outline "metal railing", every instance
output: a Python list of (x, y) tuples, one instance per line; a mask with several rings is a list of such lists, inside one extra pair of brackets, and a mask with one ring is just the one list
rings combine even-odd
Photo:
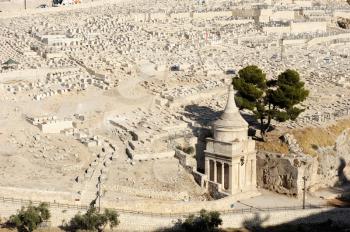
[[(221, 210), (217, 211), (223, 215), (234, 214), (256, 213), (269, 212), (283, 211), (302, 210), (303, 206), (301, 205), (299, 206), (274, 207), (258, 208), (253, 207), (247, 208), (237, 209)], [(192, 214), (197, 216), (199, 212), (175, 213), (157, 213), (141, 211), (114, 208), (110, 208), (117, 211), (118, 213), (135, 214), (147, 216), (164, 217), (184, 217)], [(87, 210), (89, 207), (89, 205), (72, 204), (65, 203), (51, 202), (46, 202), (50, 208), (55, 208), (77, 210)], [(24, 205), (30, 205), (28, 204), (38, 205), (45, 201), (34, 201), (23, 199), (4, 197), (0, 197), (0, 202), (8, 203), (12, 203)], [(334, 206), (327, 204), (307, 204), (304, 209), (322, 209), (335, 208)], [(350, 207), (345, 208), (350, 210)]]

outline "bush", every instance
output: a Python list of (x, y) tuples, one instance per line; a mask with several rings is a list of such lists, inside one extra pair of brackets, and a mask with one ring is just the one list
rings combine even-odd
[(188, 154), (193, 154), (194, 152), (194, 147), (192, 146), (188, 147), (183, 148), (183, 151)]
[(205, 210), (201, 210), (199, 216), (190, 215), (190, 216), (183, 221), (179, 220), (176, 226), (176, 230), (186, 232), (210, 232), (219, 231), (219, 230), (218, 226), (222, 224), (222, 220), (220, 217), (220, 213), (215, 211), (211, 211), (209, 212)]
[(183, 147), (179, 145), (177, 145), (176, 148), (177, 149), (182, 151), (188, 154), (193, 154), (195, 152), (195, 148), (192, 146)]
[(46, 203), (42, 203), (38, 206), (33, 206), (31, 203), (27, 208), (23, 207), (22, 207), (20, 211), (16, 215), (12, 215), (7, 223), (10, 227), (16, 227), (18, 231), (30, 231), (30, 232), (34, 230), (44, 221), (48, 220), (51, 217), (50, 212), (48, 208), (48, 204)]
[(85, 214), (78, 214), (73, 217), (70, 222), (69, 229), (73, 231), (81, 230), (96, 231), (103, 231), (107, 225), (108, 223), (111, 229), (119, 224), (118, 216), (119, 218), (119, 216), (116, 211), (107, 209), (102, 213), (97, 212), (96, 208), (92, 206), (89, 209)]

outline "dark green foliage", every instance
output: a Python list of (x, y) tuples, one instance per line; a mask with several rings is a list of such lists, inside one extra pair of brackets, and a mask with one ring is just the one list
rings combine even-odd
[(193, 154), (195, 149), (194, 148), (193, 146), (191, 146), (183, 148), (183, 151), (188, 154)]
[(247, 109), (253, 112), (255, 116), (260, 122), (260, 127), (262, 138), (264, 138), (265, 133), (269, 130), (272, 118), (280, 122), (282, 122), (289, 120), (295, 120), (303, 110), (303, 109), (296, 107), (296, 106), (307, 98), (309, 91), (304, 88), (304, 83), (300, 79), (298, 72), (294, 70), (289, 69), (279, 75), (277, 80), (266, 80), (266, 75), (256, 66), (248, 66), (239, 71), (239, 75), (233, 78), (233, 87), (237, 90), (236, 101), (237, 106), (241, 109)]
[(195, 152), (195, 148), (193, 146), (189, 146), (183, 147), (179, 145), (178, 146), (177, 144), (176, 149), (178, 149), (190, 155), (194, 153)]
[(247, 67), (239, 71), (239, 76), (237, 76), (233, 79), (233, 83), (234, 87), (238, 92), (236, 98), (238, 108), (245, 109), (254, 110), (258, 102), (263, 100), (262, 98), (267, 87), (266, 82), (266, 75), (256, 66), (247, 66)]
[(295, 71), (289, 69), (279, 75), (277, 81), (275, 85), (278, 88), (269, 92), (269, 99), (271, 103), (281, 108), (286, 109), (290, 109), (295, 105), (305, 100), (309, 93), (308, 91), (304, 89), (304, 83), (300, 81), (299, 74)]
[(21, 209), (16, 215), (12, 215), (7, 224), (13, 227), (16, 227), (18, 231), (32, 231), (36, 229), (42, 222), (49, 219), (50, 217), (50, 213), (48, 208), (48, 204), (44, 203), (42, 203), (38, 206), (33, 206), (31, 203), (27, 208), (23, 207)]
[(119, 224), (118, 216), (119, 218), (119, 216), (116, 211), (107, 209), (102, 213), (97, 212), (96, 208), (94, 207), (90, 207), (88, 211), (84, 214), (78, 214), (73, 217), (70, 222), (69, 229), (73, 231), (81, 230), (96, 231), (103, 231), (108, 223), (111, 228), (112, 229)]
[(209, 212), (205, 210), (201, 210), (199, 216), (190, 215), (190, 216), (183, 221), (179, 220), (179, 221), (176, 226), (175, 230), (179, 231), (188, 232), (210, 232), (219, 231), (218, 228), (222, 223), (222, 219), (220, 217), (220, 213), (215, 211), (211, 211)]
[(275, 89), (268, 91), (268, 99), (269, 103), (273, 105), (274, 108), (278, 110), (275, 119), (279, 121), (295, 120), (303, 110), (294, 106), (305, 100), (309, 94), (309, 91), (304, 88), (304, 82), (300, 81), (300, 78), (298, 72), (289, 69), (279, 75), (276, 84), (274, 85)]

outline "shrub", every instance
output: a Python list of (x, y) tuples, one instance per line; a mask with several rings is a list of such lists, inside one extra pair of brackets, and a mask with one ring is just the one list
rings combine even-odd
[(105, 209), (104, 213), (98, 213), (95, 207), (90, 207), (88, 211), (84, 214), (79, 214), (81, 213), (76, 214), (71, 220), (69, 225), (69, 229), (73, 231), (81, 230), (96, 231), (103, 231), (107, 225), (108, 223), (111, 229), (119, 224), (118, 216), (119, 218), (119, 216), (116, 211), (107, 209)]
[(179, 231), (190, 232), (210, 232), (219, 231), (219, 230), (218, 226), (222, 224), (222, 220), (220, 217), (220, 213), (215, 211), (211, 211), (201, 210), (199, 216), (190, 215), (190, 216), (185, 219), (185, 221), (183, 221), (179, 220), (176, 226)]
[(183, 151), (188, 154), (193, 154), (194, 152), (194, 147), (192, 146), (184, 148), (183, 147)]
[(30, 231), (30, 232), (34, 230), (44, 221), (49, 219), (51, 215), (50, 214), (47, 203), (42, 203), (38, 206), (33, 206), (31, 203), (27, 208), (23, 207), (22, 207), (20, 211), (15, 215), (10, 216), (10, 218), (7, 224), (12, 227), (16, 227), (18, 231)]

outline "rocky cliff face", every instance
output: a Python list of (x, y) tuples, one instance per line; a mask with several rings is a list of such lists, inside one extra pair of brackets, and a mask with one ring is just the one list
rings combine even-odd
[(259, 153), (257, 157), (257, 176), (258, 186), (280, 193), (297, 196), (301, 196), (303, 187), (303, 177), (307, 178), (307, 187), (310, 192), (322, 187), (332, 186), (342, 184), (350, 179), (350, 128), (343, 131), (336, 141), (334, 146), (324, 147), (314, 147), (317, 151), (317, 156), (312, 156), (305, 154), (294, 137), (290, 134), (286, 134), (280, 139), (289, 146), (289, 154), (285, 155), (268, 153)]
[(318, 175), (319, 179), (314, 182), (319, 187), (324, 187), (329, 186), (340, 185), (344, 183), (349, 178), (350, 174), (349, 166), (350, 162), (350, 129), (347, 129), (338, 137), (334, 146), (330, 147), (324, 147), (317, 150), (319, 162)]

